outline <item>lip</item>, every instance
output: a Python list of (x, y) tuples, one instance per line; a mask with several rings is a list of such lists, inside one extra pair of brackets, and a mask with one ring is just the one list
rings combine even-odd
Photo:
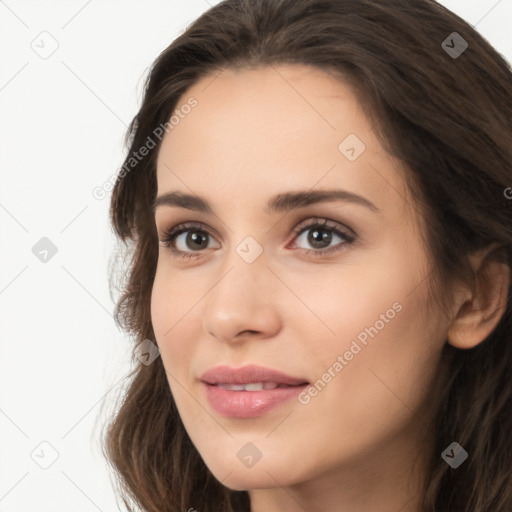
[[(262, 415), (297, 396), (309, 383), (306, 379), (293, 377), (276, 370), (255, 365), (248, 365), (236, 368), (223, 365), (212, 368), (203, 374), (200, 379), (210, 406), (218, 413), (224, 416), (234, 418), (252, 418)], [(218, 384), (228, 384), (226, 385), (256, 383), (261, 382), (270, 382), (285, 386), (267, 390), (255, 391), (235, 391), (222, 388)]]
[(293, 377), (276, 370), (256, 365), (251, 364), (236, 368), (224, 365), (214, 367), (205, 372), (199, 379), (208, 384), (241, 384), (261, 382), (274, 382), (291, 386), (301, 384), (307, 382), (307, 379)]

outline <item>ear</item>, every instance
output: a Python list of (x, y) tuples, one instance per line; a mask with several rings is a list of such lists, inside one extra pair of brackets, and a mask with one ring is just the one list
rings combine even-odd
[(469, 260), (475, 274), (476, 290), (474, 295), (471, 290), (466, 289), (462, 295), (457, 306), (458, 310), (454, 319), (448, 330), (448, 343), (455, 347), (462, 349), (470, 349), (482, 342), (496, 327), (506, 309), (510, 275), (510, 270), (507, 264), (489, 257), (491, 250), (487, 248), (471, 255)]

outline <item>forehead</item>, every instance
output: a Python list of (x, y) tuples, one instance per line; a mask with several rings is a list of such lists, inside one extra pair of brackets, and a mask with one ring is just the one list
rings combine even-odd
[[(177, 102), (175, 120), (160, 147), (157, 164), (158, 194), (173, 189), (214, 197), (219, 195), (242, 204), (250, 197), (264, 199), (278, 190), (342, 187), (369, 196), (378, 207), (385, 207), (386, 202), (395, 207), (405, 206), (408, 191), (396, 167), (396, 161), (384, 151), (369, 121), (349, 85), (319, 69), (300, 65), (281, 65), (239, 70), (226, 70), (205, 77), (188, 89)], [(195, 101), (193, 109), (182, 107)]]
[[(333, 145), (348, 128), (362, 136), (369, 128), (349, 87), (318, 69), (305, 66), (283, 65), (239, 70), (226, 69), (216, 74), (204, 77), (187, 90), (178, 101), (175, 111), (180, 118), (174, 117), (179, 123), (173, 125), (164, 145), (178, 156), (186, 140), (188, 148), (193, 144), (217, 148), (216, 154), (226, 157), (229, 149), (249, 157), (264, 156), (273, 151), (283, 155), (295, 150), (309, 142), (312, 148), (318, 139), (325, 139), (320, 150), (337, 149), (337, 144)], [(198, 103), (187, 115), (180, 115), (180, 111), (192, 97)], [(230, 140), (235, 140), (239, 145), (230, 144)], [(250, 135), (249, 140), (245, 140), (245, 135)], [(166, 148), (162, 147), (163, 155)]]

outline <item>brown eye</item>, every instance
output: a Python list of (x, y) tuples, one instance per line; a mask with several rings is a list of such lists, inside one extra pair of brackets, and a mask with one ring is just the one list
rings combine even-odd
[(160, 240), (160, 244), (164, 247), (169, 248), (173, 253), (177, 257), (189, 258), (199, 256), (201, 252), (208, 248), (209, 242), (213, 237), (199, 224), (187, 223), (176, 226), (164, 234), (164, 238)]
[[(341, 250), (347, 245), (353, 243), (356, 237), (353, 233), (339, 227), (338, 223), (333, 223), (325, 219), (322, 223), (315, 219), (315, 220), (306, 225), (302, 225), (297, 228), (295, 232), (295, 240), (302, 245), (309, 245), (312, 249), (304, 248), (305, 254), (323, 255)], [(332, 242), (337, 242), (334, 246), (330, 246)], [(296, 247), (297, 243), (296, 241), (293, 246)]]

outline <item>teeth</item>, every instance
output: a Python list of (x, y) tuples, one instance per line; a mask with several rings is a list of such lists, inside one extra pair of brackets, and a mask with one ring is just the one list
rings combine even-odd
[(236, 391), (258, 391), (274, 389), (278, 387), (278, 383), (264, 382), (258, 382), (260, 383), (236, 384), (231, 385), (229, 384), (217, 384), (221, 387), (227, 390)]

